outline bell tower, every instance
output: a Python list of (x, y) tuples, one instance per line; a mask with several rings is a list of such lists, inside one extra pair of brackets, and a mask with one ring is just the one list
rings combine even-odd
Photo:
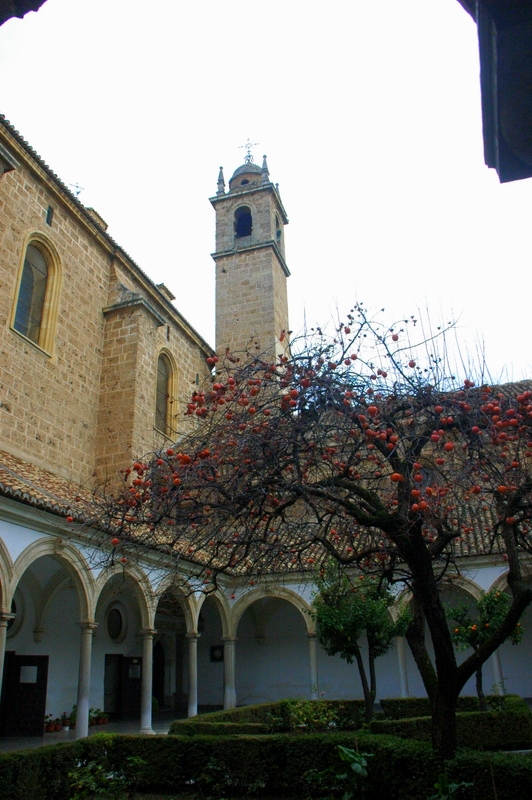
[(284, 227), (289, 222), (277, 188), (270, 180), (266, 157), (264, 155), (262, 168), (253, 163), (249, 147), (245, 163), (236, 170), (229, 181), (229, 188), (226, 192), (222, 167), (220, 169), (216, 196), (209, 198), (216, 212), (216, 251), (212, 254), (216, 270), (216, 348), (220, 355), (228, 349), (232, 352), (250, 350), (255, 353), (284, 351), (285, 345), (280, 345), (279, 338), (283, 330), (288, 331), (287, 278), (290, 274), (285, 261)]

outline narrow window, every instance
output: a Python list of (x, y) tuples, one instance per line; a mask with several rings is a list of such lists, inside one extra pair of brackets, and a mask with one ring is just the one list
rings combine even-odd
[(282, 235), (282, 231), (281, 226), (278, 215), (276, 215), (276, 240), (279, 244), (281, 241)]
[(43, 313), (49, 273), (48, 265), (46, 259), (38, 248), (31, 244), (27, 246), (14, 321), (13, 325), (15, 329), (37, 344), (40, 342), (43, 323)]
[(167, 357), (163, 353), (158, 357), (157, 374), (156, 401), (155, 427), (166, 435), (170, 435), (171, 431), (171, 420), (170, 416), (171, 406), (171, 394), (172, 372), (171, 366)]
[(252, 217), (250, 209), (246, 206), (242, 206), (235, 211), (234, 224), (235, 236), (236, 238), (250, 236), (252, 231)]
[(52, 226), (53, 216), (53, 208), (50, 206), (48, 206), (46, 214), (46, 224), (50, 226)]

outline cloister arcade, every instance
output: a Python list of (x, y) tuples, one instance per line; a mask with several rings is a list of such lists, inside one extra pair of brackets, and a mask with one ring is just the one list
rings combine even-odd
[[(140, 732), (151, 733), (153, 697), (160, 708), (171, 708), (178, 714), (194, 715), (200, 711), (292, 697), (350, 698), (363, 696), (356, 667), (326, 654), (317, 639), (310, 609), (313, 588), (309, 583), (266, 580), (262, 586), (229, 586), (207, 595), (187, 591), (185, 582), (178, 585), (160, 570), (149, 571), (134, 563), (103, 569), (93, 567), (83, 545), (18, 523), (2, 520), (0, 546), (0, 660), (5, 661), (1, 732), (12, 735), (41, 729), (45, 712), (57, 716), (78, 704), (77, 736), (86, 736), (89, 707), (98, 707), (118, 717), (138, 717)], [(526, 696), (532, 695), (528, 665), (532, 656), (532, 611), (524, 617), (525, 639), (518, 648), (506, 643), (485, 666), (485, 684), (488, 689), (495, 683)], [(419, 675), (405, 641), (398, 638), (393, 649), (377, 662), (379, 697), (425, 694)], [(486, 558), (478, 560), (448, 591), (449, 602), (476, 600), (482, 589), (506, 588), (504, 562), (497, 564)], [(472, 681), (464, 691), (474, 693)]]

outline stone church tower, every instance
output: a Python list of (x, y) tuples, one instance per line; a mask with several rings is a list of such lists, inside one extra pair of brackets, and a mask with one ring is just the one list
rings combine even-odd
[(265, 155), (262, 168), (254, 164), (249, 149), (244, 164), (235, 171), (229, 182), (229, 191), (226, 192), (222, 167), (219, 172), (217, 194), (210, 199), (216, 213), (216, 251), (213, 255), (216, 266), (216, 350), (221, 355), (229, 348), (232, 352), (250, 350), (255, 353), (284, 351), (285, 346), (279, 343), (280, 332), (289, 330), (286, 277), (290, 274), (285, 261), (284, 227), (288, 221), (277, 186), (271, 183)]

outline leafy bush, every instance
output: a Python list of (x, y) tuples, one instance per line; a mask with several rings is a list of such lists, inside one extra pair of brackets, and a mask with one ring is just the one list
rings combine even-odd
[[(265, 725), (270, 732), (281, 732), (294, 730), (294, 715), (306, 714), (314, 718), (322, 717), (327, 718), (327, 723), (334, 720), (338, 729), (345, 730), (358, 729), (362, 723), (364, 708), (364, 700), (340, 701), (315, 700), (311, 701), (286, 699), (279, 702), (245, 706), (230, 710), (215, 712), (183, 720), (173, 721), (169, 733), (173, 735), (189, 735), (215, 733), (219, 731), (221, 735), (225, 735), (230, 731), (217, 726), (221, 723), (246, 726), (241, 728), (234, 728), (233, 733), (267, 732), (256, 729), (250, 729), (248, 725)], [(199, 728), (200, 723), (209, 723), (210, 729)], [(306, 724), (302, 718), (297, 724)], [(319, 729), (317, 725), (310, 727), (314, 730)]]
[[(457, 741), (459, 747), (469, 747), (479, 750), (508, 750), (527, 749), (532, 747), (532, 716), (527, 708), (526, 712), (480, 712), (458, 713), (457, 718)], [(397, 736), (402, 738), (430, 742), (432, 735), (431, 717), (418, 717), (410, 719), (388, 720), (375, 720), (370, 723), (370, 729), (373, 733)]]
[[(431, 705), (430, 700), (426, 697), (409, 697), (407, 698), (389, 698), (381, 699), (380, 703), (386, 719), (400, 719), (427, 716), (431, 716)], [(470, 696), (459, 696), (457, 704), (457, 708), (458, 712), (479, 711), (479, 706), (478, 698)]]

